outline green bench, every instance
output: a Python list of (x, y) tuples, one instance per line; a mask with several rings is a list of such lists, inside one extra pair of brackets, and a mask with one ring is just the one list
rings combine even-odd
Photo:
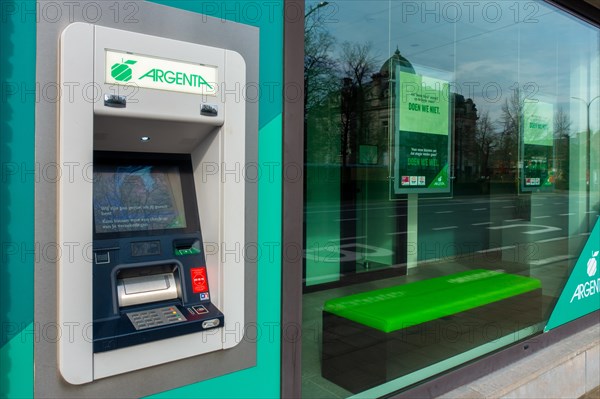
[(537, 279), (496, 271), (477, 269), (402, 285), (332, 299), (325, 302), (323, 313), (322, 376), (353, 392), (359, 392), (437, 362), (541, 321), (541, 283)]

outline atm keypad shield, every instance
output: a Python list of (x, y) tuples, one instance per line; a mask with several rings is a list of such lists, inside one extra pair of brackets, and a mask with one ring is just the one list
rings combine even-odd
[(131, 312), (127, 313), (127, 316), (134, 326), (136, 330), (141, 330), (154, 327), (171, 324), (180, 323), (188, 320), (186, 318), (175, 306), (169, 306), (167, 307)]

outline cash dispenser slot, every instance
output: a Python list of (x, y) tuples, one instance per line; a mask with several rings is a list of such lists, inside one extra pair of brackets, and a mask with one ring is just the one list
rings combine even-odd
[(119, 307), (123, 307), (175, 299), (179, 297), (175, 277), (173, 273), (162, 273), (151, 275), (145, 275), (134, 277), (118, 279), (117, 281), (118, 301)]

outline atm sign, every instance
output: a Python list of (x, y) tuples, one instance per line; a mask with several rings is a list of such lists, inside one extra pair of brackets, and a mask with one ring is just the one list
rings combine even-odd
[(217, 81), (218, 69), (214, 66), (184, 62), (110, 50), (106, 50), (105, 68), (106, 72), (105, 80), (107, 84), (131, 85), (144, 88), (205, 95), (217, 95)]
[(197, 268), (193, 268), (190, 270), (191, 274), (192, 287), (193, 293), (201, 293), (208, 292), (208, 284), (206, 271), (206, 267), (199, 267)]

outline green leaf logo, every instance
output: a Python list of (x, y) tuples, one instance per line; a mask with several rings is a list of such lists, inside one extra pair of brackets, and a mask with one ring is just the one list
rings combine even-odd
[(111, 70), (111, 75), (115, 80), (123, 82), (127, 82), (131, 80), (132, 76), (132, 70), (129, 65), (133, 65), (138, 62), (134, 60), (128, 60), (122, 63), (116, 63), (112, 65)]

